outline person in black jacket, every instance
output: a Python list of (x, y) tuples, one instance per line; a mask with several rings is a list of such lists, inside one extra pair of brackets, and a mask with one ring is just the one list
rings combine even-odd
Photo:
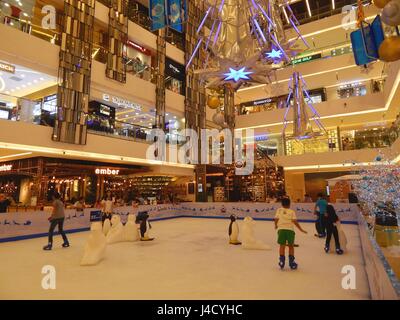
[(328, 253), (330, 249), (330, 243), (332, 235), (334, 236), (336, 251), (337, 254), (343, 254), (343, 250), (341, 248), (339, 238), (338, 230), (336, 226), (336, 222), (340, 221), (339, 220), (334, 208), (331, 204), (328, 204), (327, 209), (325, 216), (326, 228), (327, 233), (325, 247), (325, 252)]

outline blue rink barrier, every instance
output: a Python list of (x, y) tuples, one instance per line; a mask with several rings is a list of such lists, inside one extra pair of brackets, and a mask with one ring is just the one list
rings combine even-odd
[[(122, 223), (125, 223), (129, 214), (135, 214), (140, 211), (147, 211), (150, 216), (150, 221), (158, 221), (182, 217), (193, 218), (226, 219), (233, 213), (240, 219), (250, 215), (254, 220), (267, 221), (272, 221), (276, 211), (281, 205), (274, 203), (269, 204), (265, 203), (183, 203), (178, 204), (144, 205), (134, 209), (132, 206), (118, 207), (114, 208), (114, 214), (120, 215)], [(9, 212), (0, 214), (0, 242), (16, 241), (41, 237), (46, 237), (49, 226), (48, 218), (51, 212), (45, 211), (25, 211), (23, 212)], [(92, 213), (99, 210), (92, 208), (88, 208), (78, 212), (74, 209), (65, 209), (64, 232), (71, 233), (85, 231), (89, 230)], [(352, 204), (335, 204), (336, 211), (344, 224), (357, 224), (357, 217), (358, 213), (357, 206)], [(310, 203), (305, 204), (299, 203), (294, 203), (292, 209), (296, 212), (299, 222), (314, 223), (315, 219), (313, 214), (314, 204)]]

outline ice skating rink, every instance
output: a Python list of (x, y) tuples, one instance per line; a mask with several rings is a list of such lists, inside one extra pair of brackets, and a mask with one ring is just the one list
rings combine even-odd
[[(300, 246), (296, 251), (296, 259), (300, 267), (295, 272), (287, 268), (282, 272), (278, 266), (278, 246), (276, 242), (276, 234), (272, 222), (256, 221), (256, 237), (271, 245), (272, 251), (243, 250), (240, 246), (229, 245), (227, 231), (230, 220), (211, 219), (180, 218), (176, 219), (153, 222), (152, 234), (156, 239), (150, 242), (117, 243), (107, 246), (106, 259), (96, 266), (80, 268), (79, 264), (88, 232), (69, 234), (71, 248), (61, 248), (61, 237), (56, 235), (53, 251), (45, 252), (41, 247), (47, 243), (47, 238), (41, 238), (0, 244), (0, 299), (369, 299), (369, 291), (360, 244), (357, 225), (343, 225), (348, 241), (348, 252), (342, 256), (326, 254), (323, 249), (325, 240), (314, 238), (314, 225), (310, 223), (301, 224), (310, 233), (304, 234), (296, 231), (296, 241)], [(341, 271), (344, 265), (352, 265), (357, 269), (356, 290), (343, 290), (341, 284), (343, 275)], [(56, 269), (56, 290), (43, 290), (41, 284), (43, 275), (41, 271), (44, 265), (53, 265)], [(244, 221), (239, 221), (240, 227)]]

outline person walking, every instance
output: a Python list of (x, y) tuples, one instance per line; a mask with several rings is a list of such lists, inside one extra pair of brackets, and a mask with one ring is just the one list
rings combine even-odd
[(42, 248), (45, 250), (52, 250), (53, 240), (53, 234), (56, 226), (58, 226), (58, 230), (62, 237), (64, 242), (61, 246), (65, 248), (70, 246), (66, 235), (63, 229), (64, 219), (65, 219), (64, 204), (61, 200), (59, 192), (53, 195), (53, 208), (52, 213), (49, 219), (50, 225), (48, 237), (48, 244)]

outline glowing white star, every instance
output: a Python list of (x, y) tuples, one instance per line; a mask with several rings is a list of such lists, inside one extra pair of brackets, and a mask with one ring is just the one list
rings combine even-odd
[(242, 69), (236, 70), (232, 68), (229, 68), (229, 72), (224, 74), (226, 77), (224, 80), (226, 81), (233, 80), (236, 82), (238, 82), (240, 80), (249, 80), (251, 79), (247, 76), (249, 75), (253, 73), (254, 72), (249, 71), (245, 71), (246, 67), (243, 67)]
[(282, 52), (279, 50), (275, 50), (275, 48), (273, 48), (271, 52), (267, 52), (266, 54), (267, 58), (274, 59), (281, 59), (282, 55)]

